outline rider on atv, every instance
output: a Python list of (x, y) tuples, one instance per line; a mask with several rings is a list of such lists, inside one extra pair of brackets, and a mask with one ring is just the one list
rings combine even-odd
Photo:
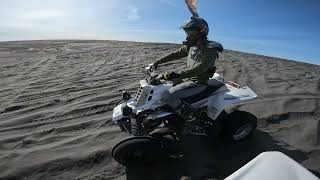
[(197, 17), (192, 17), (187, 23), (182, 26), (187, 36), (185, 41), (183, 43), (184, 45), (179, 49), (155, 61), (153, 65), (155, 69), (160, 64), (179, 59), (187, 56), (187, 69), (179, 72), (170, 71), (163, 74), (162, 77), (166, 80), (180, 79), (184, 81), (183, 82), (169, 89), (167, 93), (163, 94), (163, 101), (165, 102), (184, 119), (186, 119), (185, 117), (190, 111), (191, 106), (187, 103), (181, 100), (192, 96), (192, 97), (196, 96), (200, 94), (206, 89), (208, 85), (207, 83), (210, 77), (212, 77), (215, 72), (215, 60), (219, 57), (218, 52), (222, 52), (223, 48), (221, 44), (213, 41), (208, 41), (208, 38), (207, 38), (209, 31), (208, 23), (204, 19)]

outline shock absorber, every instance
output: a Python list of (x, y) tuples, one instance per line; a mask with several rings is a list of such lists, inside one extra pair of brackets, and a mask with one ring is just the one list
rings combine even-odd
[(136, 119), (131, 119), (131, 134), (134, 136), (139, 136), (139, 124)]

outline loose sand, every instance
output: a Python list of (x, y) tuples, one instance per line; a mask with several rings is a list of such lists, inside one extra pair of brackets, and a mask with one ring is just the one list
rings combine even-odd
[[(277, 150), (285, 153), (315, 173), (320, 173), (320, 66), (281, 59), (226, 50), (217, 62), (218, 71), (224, 74), (225, 78), (250, 87), (259, 95), (258, 99), (233, 108), (249, 111), (258, 117), (258, 129), (251, 141), (235, 145), (226, 145), (217, 140), (210, 140), (205, 137), (190, 136), (180, 146), (183, 157), (144, 168), (127, 169), (113, 160), (110, 154), (113, 145), (124, 136), (111, 121), (112, 110), (120, 97), (120, 90), (135, 91), (139, 80), (144, 78), (143, 70), (145, 65), (152, 62), (157, 58), (178, 48), (181, 45), (167, 44), (106, 41), (28, 41), (24, 42), (0, 42), (0, 179), (127, 179), (180, 179), (181, 175), (197, 178), (211, 177), (224, 178), (263, 151)], [(185, 58), (159, 67), (160, 71), (184, 69)]]

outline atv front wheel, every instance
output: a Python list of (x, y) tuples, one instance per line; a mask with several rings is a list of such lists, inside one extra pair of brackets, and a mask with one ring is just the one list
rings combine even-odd
[(123, 165), (133, 167), (137, 167), (150, 164), (160, 159), (164, 154), (164, 148), (163, 150), (161, 141), (152, 137), (146, 136), (134, 136), (127, 138), (124, 140), (115, 145), (112, 150), (112, 157), (118, 162)]
[(222, 137), (228, 141), (237, 142), (244, 141), (250, 138), (252, 135), (257, 126), (257, 117), (254, 115), (248, 112), (236, 110), (227, 116), (223, 123), (222, 133)]

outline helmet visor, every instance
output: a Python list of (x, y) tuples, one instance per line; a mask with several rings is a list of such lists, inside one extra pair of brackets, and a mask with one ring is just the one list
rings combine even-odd
[(199, 33), (199, 31), (195, 30), (185, 29), (185, 33), (189, 36), (197, 36)]

